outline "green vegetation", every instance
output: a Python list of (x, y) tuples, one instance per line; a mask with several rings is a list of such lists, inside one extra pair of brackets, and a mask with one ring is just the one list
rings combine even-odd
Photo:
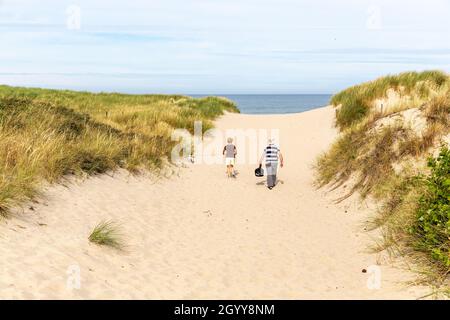
[(417, 245), (418, 249), (430, 252), (435, 259), (442, 262), (446, 268), (450, 271), (450, 150), (447, 148), (443, 148), (440, 154), (437, 158), (430, 158), (428, 164), (432, 172), (425, 178), (425, 193), (420, 197), (419, 207), (417, 211), (417, 219), (415, 227), (411, 231), (418, 236)]
[(175, 142), (170, 140), (173, 128), (185, 128), (192, 132), (194, 121), (203, 120), (203, 131), (212, 127), (212, 120), (224, 111), (239, 112), (231, 101), (222, 98), (212, 97), (197, 99), (182, 96), (109, 94), (22, 88), (0, 86), (0, 215), (6, 215), (9, 208), (35, 196), (41, 181), (57, 182), (62, 176), (69, 174), (96, 174), (121, 167), (134, 172), (144, 169), (159, 169), (169, 156)]
[(121, 250), (125, 247), (123, 239), (121, 234), (118, 230), (118, 225), (112, 221), (105, 221), (99, 223), (94, 229), (89, 237), (89, 241), (99, 245), (109, 246), (110, 247)]
[[(363, 198), (370, 197), (380, 204), (379, 213), (372, 223), (373, 228), (383, 226), (384, 241), (379, 246), (379, 250), (388, 249), (392, 252), (401, 252), (412, 257), (423, 266), (431, 266), (433, 278), (443, 280), (450, 271), (449, 258), (449, 222), (450, 212), (448, 204), (448, 149), (444, 147), (439, 158), (429, 162), (430, 168), (426, 167), (428, 157), (439, 150), (443, 138), (450, 135), (450, 80), (449, 75), (436, 71), (418, 73), (412, 72), (383, 78), (347, 89), (334, 96), (331, 102), (338, 107), (336, 118), (336, 123), (341, 130), (340, 136), (327, 152), (323, 153), (316, 161), (317, 185), (335, 188), (348, 183), (347, 193), (335, 201), (342, 201), (357, 191)], [(384, 99), (386, 108), (382, 110), (375, 107), (375, 100)], [(387, 90), (393, 90), (397, 97), (391, 101), (387, 96)]]
[(372, 103), (377, 99), (381, 98), (385, 98), (388, 89), (400, 90), (405, 94), (409, 94), (413, 93), (422, 98), (430, 96), (430, 90), (441, 87), (449, 81), (448, 75), (439, 71), (427, 71), (423, 72), (407, 72), (396, 75), (387, 76), (365, 83), (351, 87), (333, 96), (330, 103), (336, 106), (342, 105), (337, 111), (336, 116), (336, 122), (339, 128), (344, 129), (360, 121), (369, 114), (372, 107)]

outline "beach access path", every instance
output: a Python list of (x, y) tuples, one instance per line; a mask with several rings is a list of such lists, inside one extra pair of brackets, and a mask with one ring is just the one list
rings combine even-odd
[[(237, 164), (238, 175), (236, 179), (226, 179), (225, 165), (192, 164), (178, 170), (169, 178), (152, 179), (145, 175), (133, 176), (122, 170), (109, 174), (47, 187), (38, 203), (32, 203), (17, 211), (19, 215), (0, 223), (0, 250), (2, 258), (0, 270), (0, 298), (114, 299), (414, 299), (428, 293), (427, 288), (407, 286), (405, 281), (414, 279), (414, 274), (405, 268), (406, 264), (399, 259), (394, 268), (385, 255), (370, 252), (378, 233), (366, 231), (367, 222), (374, 213), (372, 206), (354, 196), (338, 205), (332, 201), (344, 190), (329, 193), (326, 188), (317, 190), (313, 185), (314, 173), (312, 166), (317, 156), (328, 148), (338, 135), (333, 125), (334, 111), (330, 106), (302, 113), (285, 115), (248, 115), (228, 113), (216, 121), (217, 129), (238, 128), (279, 129), (280, 146), (285, 158), (285, 167), (279, 170), (279, 184), (270, 192), (263, 184), (264, 178), (254, 177), (255, 164)], [(124, 252), (90, 243), (87, 236), (100, 221), (110, 219), (119, 223), (127, 246)]]

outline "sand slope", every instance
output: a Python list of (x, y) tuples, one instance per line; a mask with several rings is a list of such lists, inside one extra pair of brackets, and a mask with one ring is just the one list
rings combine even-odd
[[(313, 172), (311, 166), (316, 156), (327, 148), (337, 134), (332, 125), (334, 111), (327, 107), (300, 114), (260, 116), (228, 114), (217, 121), (217, 128), (279, 128), (281, 144), (286, 160), (286, 166), (280, 172), (281, 183), (272, 191), (267, 190), (253, 174), (254, 165), (240, 165), (238, 178), (234, 180), (225, 178), (224, 165), (191, 165), (169, 179), (154, 180), (144, 176), (133, 177), (122, 171), (77, 182), (47, 188), (41, 201), (25, 207), (23, 214), (0, 224), (0, 248), (2, 259), (0, 271), (0, 298), (126, 298), (164, 299), (169, 298), (286, 298), (291, 299), (328, 298), (359, 299), (376, 298), (416, 298), (428, 292), (424, 288), (406, 287), (403, 281), (411, 279), (412, 273), (381, 264), (381, 288), (372, 290), (367, 287), (368, 274), (360, 271), (380, 262), (377, 255), (366, 252), (372, 237), (363, 230), (370, 211), (354, 201), (335, 205), (332, 196), (312, 187)], [(87, 239), (92, 228), (102, 219), (113, 219), (120, 222), (128, 244), (126, 253), (90, 244)], [(81, 289), (67, 289), (68, 268), (74, 265), (80, 267)]]

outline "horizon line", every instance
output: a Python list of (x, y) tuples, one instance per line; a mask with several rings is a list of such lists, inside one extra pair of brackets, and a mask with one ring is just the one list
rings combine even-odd
[(105, 89), (98, 89), (70, 88), (38, 86), (12, 85), (4, 83), (0, 83), (0, 86), (4, 86), (14, 88), (38, 89), (49, 90), (71, 91), (78, 92), (85, 92), (97, 94), (103, 93), (106, 94), (113, 94), (136, 95), (175, 95), (198, 96), (209, 96), (232, 95), (333, 95), (336, 93), (324, 92), (319, 93), (315, 92), (272, 92), (268, 93), (266, 92), (262, 93), (254, 92), (244, 92), (240, 93), (234, 92), (226, 93), (228, 92), (223, 92), (219, 93), (215, 92), (203, 92), (195, 93), (167, 91), (166, 90), (149, 92), (138, 89), (138, 92), (126, 91), (123, 89), (125, 91), (120, 91), (112, 89), (111, 90)]

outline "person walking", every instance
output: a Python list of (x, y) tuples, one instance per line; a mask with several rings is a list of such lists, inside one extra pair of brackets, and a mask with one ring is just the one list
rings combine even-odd
[(228, 137), (227, 142), (228, 144), (224, 147), (223, 152), (224, 157), (225, 155), (225, 160), (227, 168), (227, 175), (230, 179), (230, 177), (235, 177), (234, 167), (235, 165), (235, 159), (237, 154), (237, 150), (235, 145), (233, 143), (233, 139)]
[(280, 162), (281, 169), (284, 165), (284, 159), (282, 154), (278, 146), (274, 144), (274, 139), (269, 139), (268, 144), (265, 149), (260, 159), (259, 164), (261, 166), (264, 159), (265, 159), (266, 172), (267, 178), (267, 186), (270, 191), (276, 184), (278, 164)]

